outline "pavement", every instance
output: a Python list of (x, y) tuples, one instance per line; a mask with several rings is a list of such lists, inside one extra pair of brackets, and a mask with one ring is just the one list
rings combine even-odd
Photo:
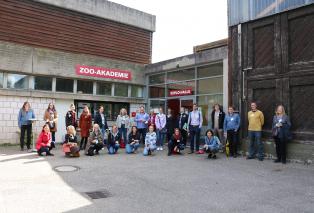
[[(0, 147), (0, 213), (23, 212), (67, 212), (71, 213), (82, 212), (117, 212), (139, 213), (143, 212), (156, 213), (166, 212), (175, 213), (243, 212), (304, 213), (314, 213), (314, 166), (291, 163), (285, 165), (275, 164), (270, 160), (259, 161), (255, 160), (247, 160), (243, 157), (233, 158), (226, 158), (223, 154), (219, 154), (217, 160), (207, 159), (205, 155), (187, 154), (167, 157), (166, 151), (156, 153), (152, 156), (144, 157), (141, 153), (128, 155), (124, 153), (124, 149), (120, 149), (118, 155), (109, 155), (103, 150), (99, 156), (82, 156), (78, 158), (65, 158), (60, 148), (53, 150), (55, 157), (39, 157), (34, 153), (20, 152), (17, 147)], [(102, 199), (91, 199), (85, 192), (106, 191), (108, 196)], [(56, 167), (66, 165), (79, 167), (79, 170), (72, 172), (58, 172), (53, 169)]]

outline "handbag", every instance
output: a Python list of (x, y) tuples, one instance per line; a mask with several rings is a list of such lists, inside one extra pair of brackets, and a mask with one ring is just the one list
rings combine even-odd
[(277, 127), (276, 127), (272, 129), (272, 136), (274, 137), (278, 137), (278, 132), (279, 132)]
[[(166, 134), (167, 132), (167, 131), (166, 127), (163, 128), (159, 131), (163, 134)], [(157, 119), (161, 127), (161, 125), (159, 116), (158, 119)]]
[(55, 126), (55, 122), (54, 121), (52, 122), (48, 121), (47, 123), (51, 131), (52, 128), (53, 130)]

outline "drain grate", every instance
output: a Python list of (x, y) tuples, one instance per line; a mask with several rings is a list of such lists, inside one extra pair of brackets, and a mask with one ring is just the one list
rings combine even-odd
[(106, 190), (104, 190), (100, 191), (86, 192), (84, 193), (92, 199), (100, 199), (107, 198), (112, 196), (110, 192)]
[(71, 172), (78, 171), (80, 168), (76, 166), (66, 165), (61, 165), (63, 166), (58, 166), (54, 167), (54, 170), (58, 172)]

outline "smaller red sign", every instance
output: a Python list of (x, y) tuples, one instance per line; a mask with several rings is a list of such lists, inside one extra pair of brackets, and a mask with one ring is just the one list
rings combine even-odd
[(192, 89), (185, 89), (183, 90), (170, 90), (169, 92), (169, 96), (179, 96), (192, 95)]
[(131, 72), (127, 70), (123, 70), (107, 68), (91, 66), (80, 65), (76, 65), (76, 74), (79, 75), (96, 77), (101, 78), (117, 79), (122, 80), (126, 80), (130, 81), (131, 79)]
[(136, 112), (132, 112), (131, 115), (133, 117), (137, 116), (136, 115)]

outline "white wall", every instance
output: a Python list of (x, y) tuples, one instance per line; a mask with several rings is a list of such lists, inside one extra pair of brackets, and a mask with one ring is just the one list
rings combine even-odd
[(65, 117), (66, 114), (69, 109), (70, 104), (74, 103), (74, 100), (69, 100), (57, 99), (55, 103), (55, 106), (58, 113), (58, 128), (56, 134), (56, 142), (62, 142), (65, 134), (66, 134)]

